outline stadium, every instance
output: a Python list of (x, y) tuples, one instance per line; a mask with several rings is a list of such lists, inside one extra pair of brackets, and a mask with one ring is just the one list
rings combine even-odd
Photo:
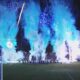
[(78, 0), (19, 0), (21, 1), (15, 0), (3, 0), (1, 1), (0, 2), (0, 59), (1, 63), (3, 66), (3, 79), (6, 80), (51, 80), (80, 80), (80, 9), (79, 11), (80, 5), (80, 1)]

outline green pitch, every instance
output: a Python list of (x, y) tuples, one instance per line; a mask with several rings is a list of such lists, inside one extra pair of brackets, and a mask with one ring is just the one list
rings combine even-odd
[(66, 64), (59, 64), (53, 63), (55, 64), (4, 64), (3, 67), (3, 80), (80, 80), (80, 63), (76, 63)]

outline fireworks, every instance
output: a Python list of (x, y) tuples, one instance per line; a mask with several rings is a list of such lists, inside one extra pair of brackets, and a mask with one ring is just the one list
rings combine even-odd
[[(0, 9), (1, 13), (2, 12), (4, 13), (0, 16), (2, 16), (0, 20), (1, 20), (0, 26), (1, 28), (0, 35), (1, 36), (0, 41), (0, 45), (2, 46), (3, 56), (3, 60), (5, 63), (9, 61), (15, 62), (24, 59), (23, 53), (27, 53), (26, 51), (21, 51), (24, 49), (20, 47), (23, 45), (26, 45), (22, 43), (26, 43), (25, 39), (29, 40), (30, 45), (31, 49), (28, 53), (29, 53), (25, 58), (29, 57), (29, 60), (26, 61), (31, 61), (32, 59), (36, 59), (33, 61), (37, 62), (42, 61), (49, 61), (49, 63), (53, 59), (51, 55), (55, 53), (56, 58), (55, 62), (61, 62), (63, 63), (76, 62), (80, 55), (80, 49), (79, 44), (80, 46), (79, 37), (79, 32), (80, 31), (76, 30), (75, 22), (75, 18), (72, 13), (70, 9), (67, 4), (64, 3), (66, 2), (62, 2), (62, 3), (58, 0), (53, 0), (53, 4), (52, 2), (50, 6), (47, 5), (42, 12), (41, 10), (41, 6), (34, 1), (30, 1), (29, 3), (24, 2), (20, 8), (22, 8), (17, 16), (17, 12), (14, 10), (18, 8), (13, 8), (13, 10), (9, 11), (8, 7), (5, 6), (0, 6), (1, 7), (4, 9), (2, 10)], [(46, 49), (47, 47), (49, 42), (51, 43), (53, 50), (49, 55), (50, 56), (51, 56), (48, 60), (46, 56), (47, 56)], [(19, 31), (18, 27), (23, 34), (18, 35), (18, 37), (21, 39), (17, 40), (17, 38), (16, 37)], [(18, 43), (22, 44), (20, 46), (19, 52), (16, 52), (16, 46), (19, 45)], [(17, 18), (19, 16), (18, 20), (17, 22)], [(19, 40), (20, 40), (22, 41), (19, 42)], [(4, 28), (2, 28), (3, 25)]]

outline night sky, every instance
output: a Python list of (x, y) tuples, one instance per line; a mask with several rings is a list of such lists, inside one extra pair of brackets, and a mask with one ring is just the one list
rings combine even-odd
[(80, 0), (73, 0), (73, 5), (72, 10), (74, 15), (76, 19), (76, 23), (75, 24), (78, 30), (80, 30)]

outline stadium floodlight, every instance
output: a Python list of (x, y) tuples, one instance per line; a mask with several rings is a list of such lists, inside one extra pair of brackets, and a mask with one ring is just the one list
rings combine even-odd
[(8, 40), (6, 45), (7, 45), (8, 48), (13, 48), (13, 42), (12, 44), (11, 40)]

